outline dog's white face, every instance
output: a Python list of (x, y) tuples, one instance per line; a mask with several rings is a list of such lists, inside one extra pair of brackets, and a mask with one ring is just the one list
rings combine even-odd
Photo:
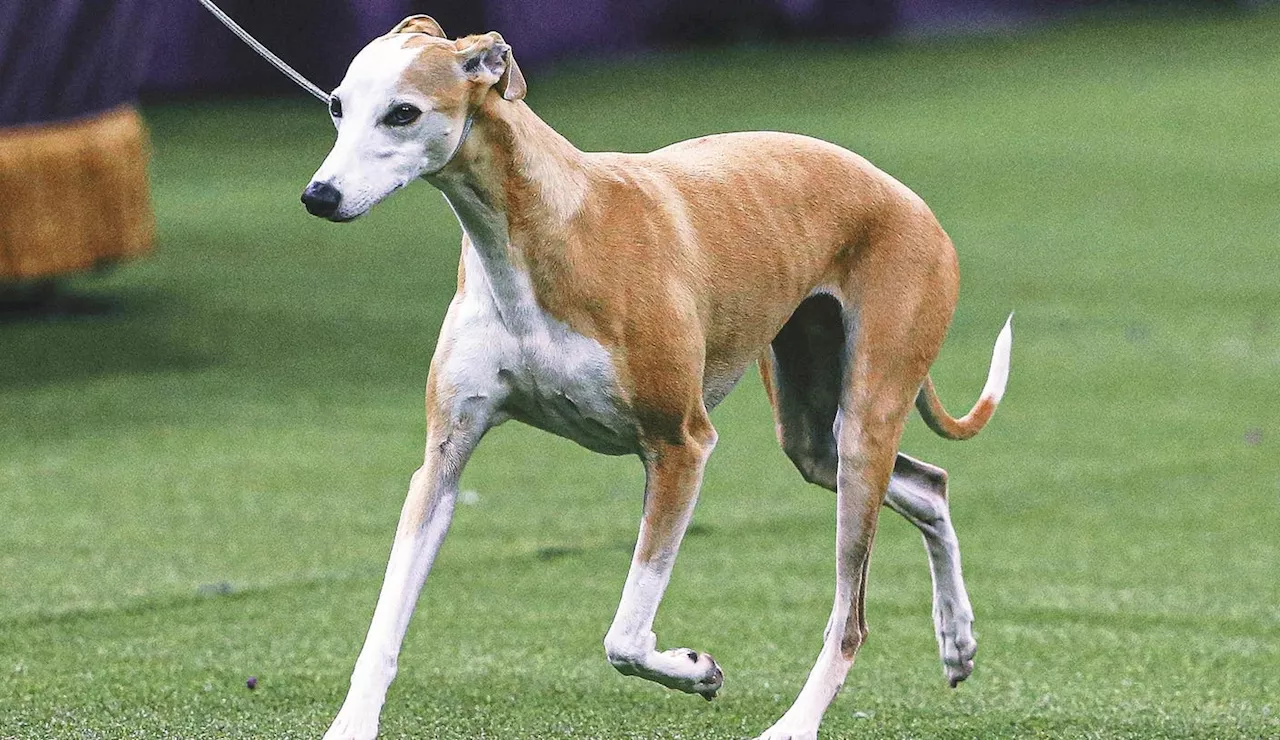
[[(368, 211), (376, 203), (423, 174), (433, 172), (445, 164), (459, 142), (466, 115), (431, 93), (432, 88), (462, 87), (468, 80), (459, 63), (424, 65), (427, 46), (449, 46), (448, 53), (453, 56), (452, 43), (445, 41), (411, 44), (406, 41), (425, 38), (421, 35), (395, 34), (373, 41), (354, 58), (341, 84), (332, 93), (330, 113), (338, 132), (335, 146), (311, 180), (303, 199), (310, 212), (333, 221), (348, 221)], [(424, 82), (436, 83), (424, 90)], [(422, 79), (431, 74), (436, 80)]]
[[(302, 200), (311, 214), (342, 223), (360, 216), (385, 197), (419, 177), (435, 173), (447, 165), (464, 138), (468, 113), (496, 84), (507, 99), (508, 81), (519, 75), (507, 46), (496, 33), (455, 40), (446, 39), (432, 20), (428, 27), (421, 16), (407, 19), (391, 33), (372, 42), (354, 58), (341, 84), (332, 92), (330, 113), (338, 133), (335, 145), (303, 193)], [(519, 80), (519, 94), (523, 93), (523, 78)]]

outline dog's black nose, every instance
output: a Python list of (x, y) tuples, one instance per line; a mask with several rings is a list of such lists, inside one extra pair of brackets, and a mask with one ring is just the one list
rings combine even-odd
[(301, 197), (302, 202), (309, 213), (319, 217), (330, 217), (336, 212), (341, 201), (341, 194), (337, 189), (327, 182), (311, 182), (304, 191)]

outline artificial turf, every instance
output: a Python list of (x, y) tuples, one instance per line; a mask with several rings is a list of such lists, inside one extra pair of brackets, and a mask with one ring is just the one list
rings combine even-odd
[[(1003, 315), (1017, 309), (1012, 380), (1004, 405), (979, 439), (946, 444), (912, 421), (903, 449), (948, 468), (980, 641), (976, 674), (956, 691), (946, 689), (934, 650), (927, 565), (915, 529), (886, 511), (873, 557), (868, 602), (871, 636), (824, 726), (824, 737), (1278, 737), (1280, 732), (1280, 277), (1275, 255), (1280, 227), (1280, 14), (1081, 23), (1014, 37), (844, 47), (799, 45), (568, 63), (528, 74), (533, 108), (583, 148), (644, 150), (709, 131), (768, 128), (806, 132), (856, 149), (924, 195), (958, 245), (964, 277), (959, 311), (933, 376), (954, 412), (974, 401)], [(322, 107), (300, 99), (149, 106), (159, 247), (153, 257), (72, 287), (82, 305), (65, 315), (6, 313), (0, 321), (0, 738), (319, 737), (339, 705), (374, 604), (404, 488), (422, 453), (422, 381), (454, 282), (459, 230), (440, 196), (420, 183), (346, 228), (308, 218), (296, 199), (333, 137)], [(791, 703), (818, 651), (833, 588), (833, 497), (803, 483), (777, 447), (760, 381), (751, 373), (713, 416), (721, 439), (657, 625), (661, 646), (706, 649), (725, 667), (726, 687), (712, 704), (614, 673), (600, 644), (616, 605), (639, 518), (642, 478), (637, 461), (598, 456), (514, 423), (486, 439), (463, 480), (475, 500), (461, 507), (415, 617), (383, 717), (383, 737), (744, 738), (763, 730)]]

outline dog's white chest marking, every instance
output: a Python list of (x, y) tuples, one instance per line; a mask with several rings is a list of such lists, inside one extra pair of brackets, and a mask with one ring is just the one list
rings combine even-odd
[(465, 254), (466, 287), (452, 308), (448, 334), (440, 339), (450, 343), (449, 358), (444, 369), (460, 399), (482, 397), (495, 400), (495, 411), (573, 441), (593, 451), (617, 455), (638, 452), (635, 421), (622, 398), (610, 355), (601, 343), (580, 334), (547, 313), (538, 305), (528, 276), (504, 260), (506, 245), (494, 252), (481, 225), (472, 223), (465, 206), (453, 205), (474, 245)]
[(467, 396), (483, 395), (498, 400), (497, 410), (525, 423), (574, 441), (591, 450), (608, 454), (625, 454), (637, 451), (634, 422), (618, 397), (616, 376), (608, 353), (598, 342), (577, 333), (536, 307), (521, 311), (516, 323), (504, 315), (509, 307), (499, 305), (479, 265), (467, 265), (467, 286), (459, 304), (449, 364), (454, 387), (465, 388)]

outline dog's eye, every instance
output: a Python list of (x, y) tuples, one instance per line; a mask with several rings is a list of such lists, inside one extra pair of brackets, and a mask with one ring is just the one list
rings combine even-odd
[(418, 119), (421, 114), (420, 109), (408, 104), (401, 104), (392, 109), (383, 119), (383, 123), (390, 126), (403, 126), (411, 124)]
[(343, 114), (341, 100), (336, 96), (330, 96), (329, 111), (333, 118), (341, 118)]

